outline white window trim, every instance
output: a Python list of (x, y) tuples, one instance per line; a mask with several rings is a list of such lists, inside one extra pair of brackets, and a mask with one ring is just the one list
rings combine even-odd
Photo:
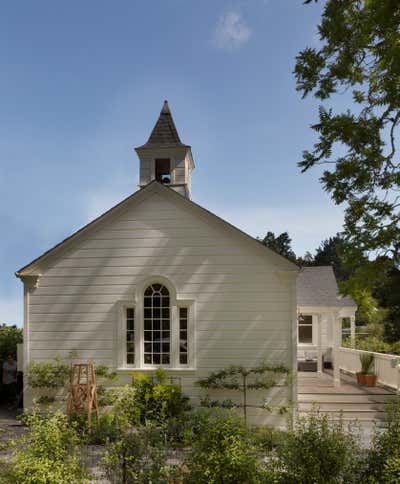
[[(118, 310), (118, 315), (117, 334), (115, 335), (116, 347), (116, 366), (118, 371), (130, 370), (153, 371), (159, 368), (163, 368), (170, 371), (180, 371), (184, 370), (191, 371), (195, 370), (196, 366), (195, 323), (195, 301), (187, 299), (180, 299), (176, 294), (174, 286), (166, 277), (155, 276), (145, 280), (137, 288), (136, 295), (130, 300), (121, 300), (117, 302)], [(170, 293), (171, 329), (171, 342), (170, 365), (154, 365), (144, 364), (144, 292), (147, 287), (155, 282), (166, 286)], [(188, 364), (179, 364), (179, 307), (188, 307)], [(131, 307), (135, 309), (135, 365), (129, 365), (126, 362), (126, 309)]]
[[(136, 367), (138, 356), (137, 349), (138, 351), (137, 336), (138, 327), (137, 322), (137, 310), (135, 301), (120, 300), (117, 304), (118, 304), (118, 317), (117, 334), (115, 339), (117, 343), (116, 353), (117, 355), (117, 368), (123, 367), (131, 369)], [(126, 362), (126, 311), (129, 307), (134, 309), (134, 317), (135, 339), (135, 365), (125, 363)]]
[[(298, 346), (303, 347), (317, 346), (316, 345), (316, 327), (317, 321), (316, 319), (317, 315), (309, 313), (299, 313), (297, 317), (297, 342)], [(299, 341), (299, 323), (298, 319), (300, 315), (305, 316), (311, 316), (312, 318), (312, 322), (311, 326), (312, 330), (312, 342), (310, 343), (304, 343)]]

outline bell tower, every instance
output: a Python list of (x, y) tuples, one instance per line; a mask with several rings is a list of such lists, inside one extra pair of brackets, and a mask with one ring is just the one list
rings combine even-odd
[(155, 180), (170, 187), (191, 200), (191, 175), (195, 166), (193, 160), (190, 146), (182, 143), (174, 123), (167, 101), (165, 100), (158, 119), (153, 129), (147, 142), (143, 145), (135, 149), (140, 161), (140, 178), (139, 187), (142, 188), (152, 181)]

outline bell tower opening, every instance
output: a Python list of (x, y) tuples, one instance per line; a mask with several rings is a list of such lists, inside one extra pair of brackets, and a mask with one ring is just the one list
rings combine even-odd
[(167, 101), (165, 101), (157, 121), (151, 133), (147, 142), (143, 145), (135, 149), (140, 161), (140, 180), (139, 187), (142, 188), (154, 180), (171, 188), (187, 198), (191, 199), (191, 178), (192, 172), (195, 167), (190, 146), (182, 143), (177, 130)]
[(169, 185), (171, 182), (171, 171), (170, 167), (171, 163), (169, 158), (161, 159), (157, 158), (156, 160), (155, 158), (155, 178), (158, 182)]

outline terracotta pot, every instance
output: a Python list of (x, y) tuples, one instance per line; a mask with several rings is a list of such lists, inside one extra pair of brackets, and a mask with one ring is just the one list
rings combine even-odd
[(361, 372), (357, 372), (356, 375), (357, 379), (357, 383), (360, 385), (366, 385), (366, 374)]
[(375, 387), (376, 385), (377, 380), (377, 376), (372, 374), (369, 374), (365, 375), (365, 381), (367, 386), (370, 387)]

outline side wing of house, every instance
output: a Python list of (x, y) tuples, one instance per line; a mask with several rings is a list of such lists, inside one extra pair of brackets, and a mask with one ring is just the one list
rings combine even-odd
[[(355, 316), (357, 306), (351, 298), (340, 296), (335, 276), (331, 266), (304, 267), (297, 281), (298, 325), (298, 351), (299, 369), (312, 368), (322, 371), (323, 363), (334, 364), (334, 348), (341, 345), (343, 320), (349, 320), (353, 335)], [(314, 365), (306, 363), (314, 361)]]
[[(204, 394), (194, 382), (215, 370), (231, 365), (256, 366), (264, 361), (294, 368), (296, 360), (296, 267), (214, 216), (167, 188), (155, 184), (140, 191), (139, 195), (47, 256), (35, 262), (19, 275), (25, 282), (25, 363), (48, 360), (57, 357), (68, 359), (73, 351), (75, 360), (92, 360), (118, 369), (121, 381), (129, 381), (132, 370), (151, 372), (160, 364), (167, 369), (169, 375), (179, 380), (185, 392), (197, 403)], [(275, 404), (293, 398), (292, 388), (275, 389)], [(264, 410), (254, 409), (251, 413), (258, 423), (269, 416)], [(34, 395), (28, 391), (26, 402), (28, 407)]]

